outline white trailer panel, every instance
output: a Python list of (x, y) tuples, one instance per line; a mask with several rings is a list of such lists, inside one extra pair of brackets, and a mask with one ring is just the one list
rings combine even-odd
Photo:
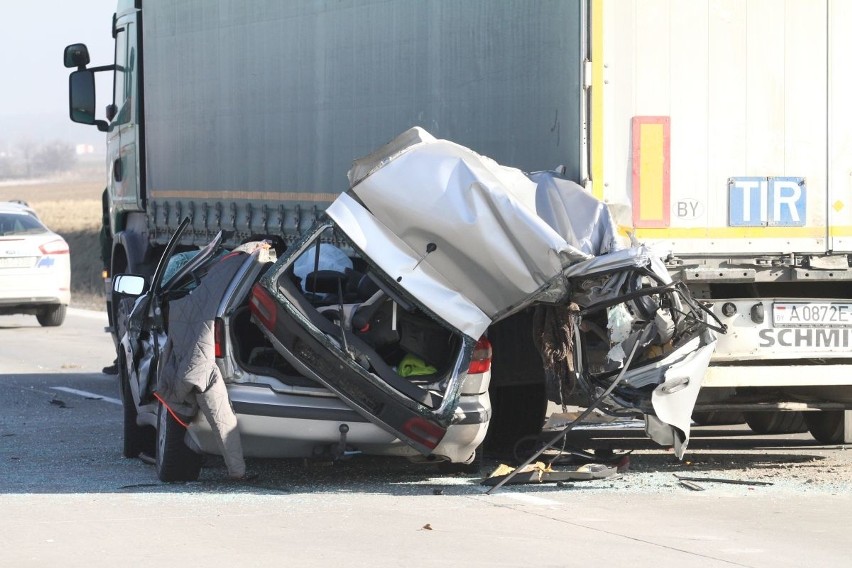
[(852, 69), (849, 64), (848, 54), (852, 53), (852, 36), (849, 32), (852, 21), (852, 2), (837, 0), (829, 0), (827, 18), (829, 79), (828, 110), (830, 119), (828, 123), (828, 171), (829, 189), (827, 201), (827, 210), (831, 225), (831, 240), (829, 248), (836, 251), (852, 251), (852, 127), (852, 107), (849, 95), (852, 84)]
[[(748, 254), (821, 253), (827, 250), (826, 196), (828, 59), (826, 42), (813, 40), (825, 36), (828, 14), (825, 0), (702, 1), (704, 2), (643, 1), (603, 3), (604, 92), (603, 97), (603, 196), (614, 205), (621, 222), (633, 225), (640, 240), (659, 243), (679, 254)], [(663, 166), (653, 167), (657, 154)], [(598, 192), (602, 180), (592, 180)]]

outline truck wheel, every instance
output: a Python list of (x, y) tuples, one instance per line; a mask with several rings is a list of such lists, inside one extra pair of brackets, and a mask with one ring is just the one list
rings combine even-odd
[(844, 443), (844, 411), (824, 411), (807, 412), (803, 413), (809, 431), (816, 440), (824, 444), (839, 444)]
[(137, 424), (138, 413), (131, 393), (124, 354), (119, 355), (117, 362), (119, 385), (123, 409), (123, 442), (122, 455), (127, 458), (137, 458), (141, 452), (153, 456), (155, 452), (156, 440), (156, 433), (154, 428), (150, 426), (141, 426)]
[(708, 412), (693, 412), (692, 417), (693, 421), (700, 426), (731, 425), (741, 424), (746, 420), (741, 412), (729, 411), (710, 411)]
[(158, 409), (156, 465), (157, 474), (159, 479), (164, 482), (185, 481), (196, 481), (200, 474), (202, 456), (189, 448), (184, 441), (186, 430), (171, 414), (161, 402)]
[(63, 323), (66, 316), (67, 306), (65, 305), (56, 305), (45, 309), (36, 314), (37, 319), (40, 325), (46, 327), (54, 327), (59, 326)]
[(807, 426), (802, 412), (793, 412), (774, 411), (770, 412), (748, 412), (744, 413), (746, 422), (753, 432), (760, 434), (780, 434), (799, 433), (807, 431)]
[(519, 440), (525, 437), (540, 434), (546, 417), (547, 403), (544, 384), (530, 384), (498, 387), (493, 387), (489, 390), (492, 407), (492, 415), (485, 444), (490, 449), (500, 451), (511, 450)]
[(116, 341), (120, 343), (126, 331), (127, 325), (127, 321), (134, 305), (136, 299), (130, 298), (122, 298), (117, 302), (113, 302), (114, 311), (112, 320)]

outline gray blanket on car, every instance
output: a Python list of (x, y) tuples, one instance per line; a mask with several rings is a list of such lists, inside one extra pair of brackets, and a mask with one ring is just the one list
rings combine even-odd
[(214, 321), (218, 307), (236, 272), (246, 259), (245, 253), (234, 252), (215, 262), (196, 287), (185, 297), (169, 302), (168, 325), (168, 338), (161, 355), (157, 389), (160, 396), (180, 413), (194, 416), (199, 407), (211, 426), (231, 477), (242, 477), (245, 473), (245, 466), (236, 416), (230, 403), (225, 385), (215, 359)]

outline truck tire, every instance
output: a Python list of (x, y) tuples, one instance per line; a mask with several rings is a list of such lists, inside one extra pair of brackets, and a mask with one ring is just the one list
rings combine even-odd
[(772, 411), (770, 412), (748, 412), (744, 413), (746, 422), (753, 432), (760, 434), (785, 434), (806, 432), (808, 429), (802, 412), (794, 412)]
[(824, 444), (840, 444), (844, 443), (844, 411), (824, 411), (807, 412), (803, 413), (809, 431), (816, 440)]
[(543, 364), (533, 337), (534, 309), (526, 309), (499, 322), (489, 328), (488, 335), (493, 350), (491, 382), (489, 388), (492, 411), (485, 447), (490, 451), (510, 455), (517, 441), (525, 437), (540, 434), (548, 405)]
[(188, 481), (196, 481), (200, 475), (202, 456), (189, 448), (184, 441), (186, 430), (172, 415), (161, 402), (158, 408), (156, 462), (157, 477), (163, 482)]
[(511, 451), (517, 442), (524, 437), (538, 435), (541, 431), (545, 420), (548, 401), (545, 392), (545, 384), (517, 385), (498, 387), (489, 389), (492, 407), (492, 415), (485, 444), (487, 448), (498, 452)]
[(138, 413), (130, 389), (124, 354), (120, 353), (117, 361), (119, 386), (123, 409), (123, 437), (122, 456), (128, 458), (136, 458), (142, 453), (154, 456), (156, 443), (156, 430), (150, 426), (141, 426), (137, 424)]
[(66, 316), (67, 306), (65, 305), (57, 305), (49, 307), (36, 314), (37, 319), (40, 325), (46, 327), (54, 327), (59, 326), (63, 323)]
[(746, 420), (741, 412), (731, 411), (709, 411), (707, 412), (693, 412), (692, 417), (693, 421), (700, 426), (731, 425), (742, 424)]

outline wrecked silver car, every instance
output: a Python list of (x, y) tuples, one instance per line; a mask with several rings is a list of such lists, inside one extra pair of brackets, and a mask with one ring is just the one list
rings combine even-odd
[(531, 334), (544, 367), (549, 399), (563, 403), (577, 397), (610, 413), (645, 413), (648, 436), (683, 453), (688, 442), (690, 415), (716, 339), (703, 307), (671, 279), (655, 253), (642, 246), (622, 247), (606, 206), (553, 171), (527, 175), (414, 127), (372, 154), (355, 162), (350, 174), (350, 189), (333, 203), (319, 222), (275, 261), (256, 242), (223, 257), (219, 238), (165, 278), (181, 228), (170, 244), (151, 282), (125, 275), (116, 277), (116, 292), (135, 299), (120, 353), (121, 382), (125, 411), (125, 456), (155, 450), (160, 479), (196, 479), (202, 452), (224, 455), (230, 472), (239, 476), (241, 456), (282, 457), (338, 456), (359, 452), (459, 463), (471, 462), (484, 439), (493, 414), (488, 392), (491, 373), (490, 326), (525, 310), (535, 309)]
[[(243, 457), (293, 457), (336, 458), (356, 452), (464, 463), (472, 461), (485, 436), (490, 416), (488, 393), (492, 348), (485, 337), (473, 341), (419, 311), (417, 302), (403, 291), (385, 290), (366, 261), (320, 224), (271, 271), (274, 255), (264, 243), (250, 242), (230, 252), (223, 248), (221, 233), (201, 252), (172, 254), (187, 223), (183, 223), (171, 240), (151, 281), (132, 275), (117, 275), (113, 283), (117, 297), (134, 302), (119, 349), (119, 371), (124, 413), (124, 456), (135, 457), (143, 453), (154, 456), (158, 475), (162, 481), (194, 480), (200, 475), (202, 453), (223, 455), (230, 477), (241, 477), (245, 472)], [(357, 406), (326, 386), (329, 374), (342, 381), (350, 369), (331, 357), (338, 352), (346, 362), (353, 356), (360, 373), (379, 373), (389, 387), (430, 407), (444, 418), (440, 427), (397, 404), (391, 396), (371, 392), (361, 376), (354, 373), (348, 393), (366, 393)], [(254, 283), (267, 271), (301, 310), (303, 321), (277, 314), (282, 307)], [(318, 346), (302, 328), (325, 334)], [(357, 321), (355, 333), (340, 333), (344, 319), (346, 330)], [(288, 342), (288, 326), (302, 337)], [(395, 427), (375, 423), (366, 417), (379, 417)], [(337, 240), (341, 247), (327, 243), (326, 238)]]

